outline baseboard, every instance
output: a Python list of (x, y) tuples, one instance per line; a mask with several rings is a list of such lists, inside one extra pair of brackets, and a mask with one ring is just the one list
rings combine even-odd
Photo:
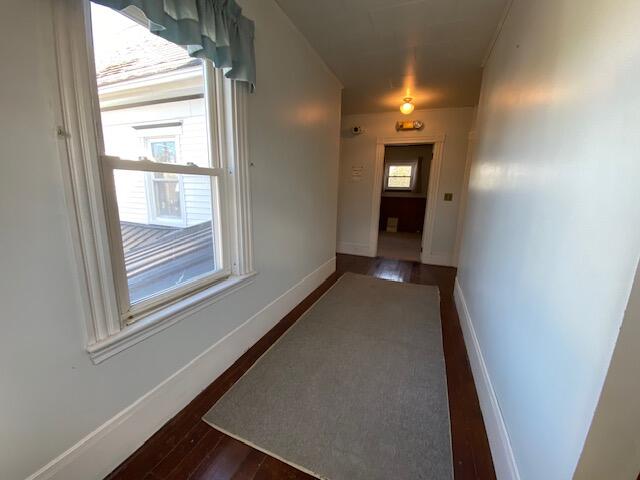
[(461, 324), (464, 339), (477, 391), (497, 476), (498, 480), (520, 480), (520, 477), (508, 433), (482, 352), (467, 306), (461, 285), (456, 277), (454, 292), (455, 301)]
[(346, 242), (338, 242), (336, 250), (337, 250), (337, 253), (371, 257), (375, 257), (375, 253), (371, 255), (369, 244), (362, 244)]
[(445, 266), (454, 267), (456, 266), (451, 254), (445, 253), (433, 253), (429, 254), (423, 253), (421, 259), (421, 263), (430, 265)]
[(298, 304), (319, 286), (335, 271), (336, 261), (335, 257), (325, 263), (243, 323), (156, 387), (85, 437), (75, 445), (30, 476), (27, 480), (77, 480), (102, 479), (138, 448), (154, 433), (219, 376)]

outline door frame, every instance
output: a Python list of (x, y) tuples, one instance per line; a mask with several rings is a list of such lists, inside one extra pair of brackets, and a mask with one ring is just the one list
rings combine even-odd
[(421, 263), (440, 263), (432, 254), (432, 245), (441, 169), (446, 134), (437, 135), (417, 135), (409, 137), (382, 137), (377, 139), (374, 172), (374, 181), (371, 206), (372, 205), (369, 241), (369, 255), (374, 258), (377, 254), (381, 198), (383, 191), (384, 159), (385, 147), (403, 145), (418, 145), (433, 144), (433, 157), (431, 161), (427, 191), (427, 199), (423, 226), (422, 241)]
[(460, 257), (462, 242), (462, 237), (467, 204), (468, 191), (471, 167), (475, 152), (477, 140), (476, 132), (475, 130), (471, 130), (468, 135), (467, 151), (465, 165), (465, 170), (460, 198), (460, 202), (456, 232), (456, 238), (453, 256), (453, 260), (454, 266), (458, 266)]

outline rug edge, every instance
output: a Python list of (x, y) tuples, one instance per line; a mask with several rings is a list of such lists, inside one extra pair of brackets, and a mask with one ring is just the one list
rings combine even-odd
[[(261, 359), (286, 337), (290, 330), (312, 311), (313, 307), (332, 291), (345, 276), (345, 274), (350, 272), (345, 272), (338, 277), (335, 282), (298, 317), (293, 324), (289, 326), (286, 331), (270, 345), (253, 363), (213, 404), (209, 408), (201, 417), (201, 420), (214, 427), (213, 423), (208, 421), (206, 417), (221, 400), (232, 392), (234, 388), (240, 381), (246, 375), (259, 363)], [(235, 438), (233, 435), (229, 434), (228, 435)]]
[(206, 420), (204, 416), (200, 419), (206, 424), (224, 434), (244, 444), (276, 459), (290, 466), (319, 479), (320, 480), (330, 480), (329, 478), (321, 474), (314, 472), (283, 457), (240, 436), (232, 433), (225, 429), (207, 420)]
[[(238, 382), (253, 369), (266, 354), (285, 338), (291, 329), (312, 311), (313, 307), (327, 295), (346, 277), (360, 277), (388, 283), (399, 284), (410, 287), (418, 287), (424, 290), (434, 292), (437, 300), (438, 313), (440, 317), (439, 331), (442, 353), (444, 359), (444, 335), (442, 323), (442, 310), (441, 306), (442, 294), (438, 285), (428, 285), (387, 279), (359, 273), (346, 271), (339, 275), (335, 282), (299, 316), (297, 320), (266, 350), (256, 360), (226, 392), (201, 416), (201, 420), (206, 424), (224, 434), (242, 443), (320, 480), (331, 480), (330, 478), (308, 469), (238, 435), (234, 434), (211, 421), (206, 418), (222, 398), (230, 394)], [(449, 382), (445, 362), (443, 366), (444, 374), (444, 390), (446, 401), (450, 462), (450, 479), (454, 480), (455, 474), (451, 412), (449, 398)]]
[(346, 276), (360, 277), (364, 277), (378, 281), (386, 282), (396, 284), (401, 284), (412, 288), (415, 287), (426, 290), (432, 290), (436, 292), (439, 300), (441, 297), (440, 287), (438, 285), (422, 284), (418, 283), (408, 282), (397, 280), (392, 280), (387, 278), (383, 278), (370, 275), (353, 272), (345, 272), (338, 278), (342, 278)]

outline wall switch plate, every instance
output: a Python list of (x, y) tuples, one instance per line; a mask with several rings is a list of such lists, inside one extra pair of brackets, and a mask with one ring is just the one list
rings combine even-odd
[(444, 201), (452, 201), (453, 199), (453, 194), (451, 193), (445, 193), (444, 196)]

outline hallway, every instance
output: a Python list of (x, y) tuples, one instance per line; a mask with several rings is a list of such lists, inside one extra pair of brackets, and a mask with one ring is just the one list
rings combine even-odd
[(0, 451), (0, 480), (232, 480), (325, 478), (329, 480), (640, 480), (640, 374), (640, 189), (640, 92), (640, 0), (105, 0), (6, 0), (0, 28), (3, 172), (0, 176), (0, 269), (9, 273), (0, 289), (0, 362), (9, 366), (0, 377), (4, 447)]
[(450, 411), (454, 472), (456, 480), (477, 479), (490, 480), (495, 478), (492, 459), (455, 305), (453, 301), (453, 286), (456, 273), (455, 268), (424, 265), (420, 263), (380, 258), (371, 258), (337, 254), (337, 271), (309, 296), (185, 408), (163, 427), (107, 478), (111, 480), (140, 479), (151, 480), (188, 478), (195, 480), (213, 478), (220, 480), (233, 479), (261, 480), (272, 479), (309, 479), (313, 477), (211, 428), (201, 420), (202, 416), (315, 301), (345, 272), (358, 273), (388, 280), (438, 286), (440, 290), (442, 328)]
[(378, 239), (378, 247), (377, 256), (388, 259), (405, 260), (405, 261), (420, 262), (422, 233), (394, 232), (380, 231)]

